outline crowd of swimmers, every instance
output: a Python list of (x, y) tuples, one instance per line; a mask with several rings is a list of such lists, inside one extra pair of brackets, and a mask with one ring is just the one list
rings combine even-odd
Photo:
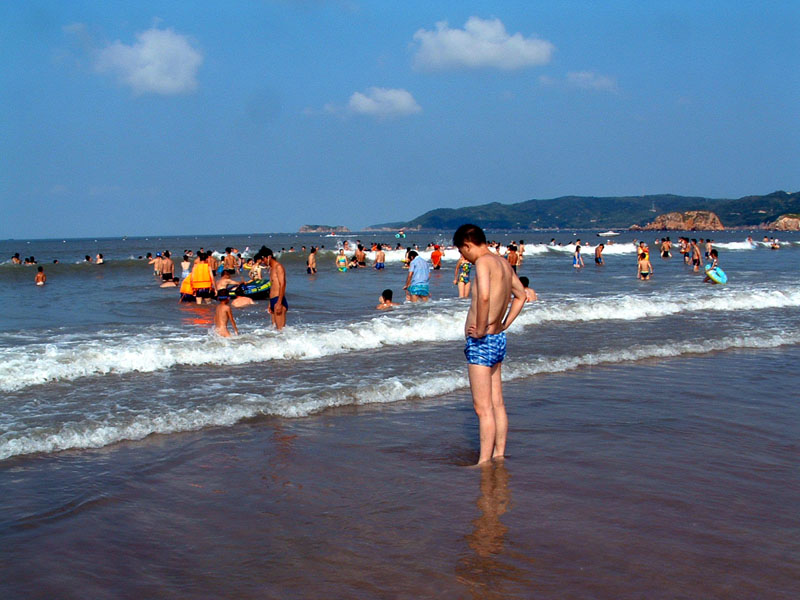
[[(263, 247), (253, 258), (245, 259), (236, 248), (226, 248), (223, 255), (201, 248), (195, 252), (184, 250), (180, 264), (179, 277), (175, 260), (169, 250), (148, 254), (144, 257), (153, 267), (153, 274), (163, 288), (180, 288), (180, 302), (204, 304), (217, 300), (218, 304), (215, 313), (215, 328), (221, 336), (230, 336), (229, 326), (238, 334), (238, 329), (231, 309), (255, 304), (248, 292), (257, 288), (261, 297), (268, 295), (270, 302), (269, 313), (276, 328), (281, 330), (285, 326), (288, 303), (285, 296), (286, 284), (285, 269), (269, 248)], [(380, 271), (385, 269), (387, 250), (406, 250), (402, 268), (408, 271), (404, 287), (406, 302), (427, 302), (430, 297), (430, 272), (442, 269), (445, 248), (432, 242), (424, 248), (431, 253), (428, 260), (419, 255), (419, 246), (404, 248), (398, 243), (395, 247), (376, 242), (371, 245), (374, 269)], [(368, 260), (365, 246), (358, 241), (353, 245), (345, 241), (335, 254), (334, 266), (340, 272), (367, 267)], [(460, 255), (454, 270), (453, 285), (457, 287), (459, 298), (469, 298), (473, 265)], [(507, 244), (504, 253), (500, 242), (493, 242), (488, 246), (493, 253), (502, 256), (515, 273), (523, 262), (524, 241)], [(322, 248), (311, 245), (307, 252), (306, 271), (309, 275), (317, 274), (317, 253)], [(398, 306), (391, 289), (385, 289), (381, 294), (377, 308), (382, 310)], [(529, 280), (523, 276), (527, 302), (537, 300), (536, 292), (529, 287)], [(282, 252), (293, 252), (295, 248), (291, 248)], [(304, 245), (301, 252), (307, 251)]]
[[(269, 248), (263, 247), (253, 258), (244, 258), (239, 249), (228, 247), (221, 256), (212, 250), (184, 250), (179, 264), (181, 272), (178, 276), (175, 261), (169, 250), (139, 256), (153, 266), (154, 276), (161, 281), (161, 287), (176, 287), (180, 289), (180, 301), (200, 304), (209, 303), (215, 298), (219, 303), (215, 317), (216, 330), (222, 335), (229, 336), (228, 325), (238, 332), (231, 308), (241, 308), (255, 303), (251, 296), (269, 298), (272, 323), (280, 330), (285, 326), (288, 304), (285, 294), (286, 285), (285, 270)], [(417, 244), (405, 249), (399, 242), (395, 246), (374, 241), (370, 247), (374, 270), (385, 270), (387, 251), (406, 250), (402, 263), (408, 273), (403, 287), (406, 302), (425, 302), (429, 300), (431, 271), (441, 270), (445, 248), (432, 241), (424, 249), (431, 254), (429, 259), (421, 258)], [(693, 272), (699, 272), (704, 262), (706, 272), (719, 266), (719, 255), (712, 239), (678, 238), (674, 245), (669, 236), (654, 241), (661, 258), (671, 258), (675, 250), (682, 255), (684, 263), (692, 267)], [(345, 240), (334, 254), (334, 267), (341, 272), (368, 267), (367, 248), (358, 240), (354, 245)], [(523, 239), (504, 245), (496, 241), (486, 241), (488, 251), (505, 259), (516, 274), (524, 262), (525, 244)], [(453, 272), (453, 282), (459, 298), (470, 297), (474, 265), (460, 254)], [(648, 245), (643, 241), (633, 240), (637, 250), (636, 273), (638, 280), (650, 280), (654, 273)], [(310, 276), (317, 273), (317, 254), (324, 246), (311, 246), (307, 249), (304, 244), (299, 253), (307, 253), (306, 271)], [(574, 269), (585, 268), (581, 249), (593, 247), (578, 240), (569, 243), (575, 246), (572, 261)], [(383, 310), (398, 306), (391, 289), (384, 289), (380, 296), (377, 309)], [(603, 254), (606, 245), (615, 243), (609, 240), (594, 247), (595, 265), (605, 265)], [(527, 277), (521, 277), (527, 301), (536, 301), (537, 296)], [(12, 264), (38, 265), (33, 256), (22, 259), (17, 252), (11, 259)], [(105, 263), (103, 254), (99, 253), (93, 258), (87, 254), (83, 262), (101, 265)], [(47, 279), (42, 266), (38, 266), (35, 281), (36, 285), (44, 285)], [(765, 236), (763, 241), (775, 249), (780, 248), (778, 239)], [(281, 248), (281, 254), (296, 252), (295, 247)], [(564, 247), (553, 238), (548, 245)]]
[[(169, 251), (158, 252), (154, 257), (149, 252), (147, 257), (153, 268), (153, 275), (162, 281), (161, 287), (178, 287), (180, 292), (179, 301), (198, 304), (207, 304), (216, 299), (218, 303), (215, 312), (215, 329), (222, 336), (229, 337), (228, 324), (232, 326), (234, 333), (239, 334), (232, 310), (233, 306), (239, 308), (254, 304), (254, 300), (247, 294), (255, 288), (260, 295), (269, 298), (269, 312), (272, 322), (279, 331), (285, 326), (288, 303), (285, 297), (286, 281), (284, 268), (275, 258), (271, 249), (263, 246), (253, 258), (245, 260), (237, 249), (228, 247), (219, 260), (213, 251), (200, 248), (196, 253), (185, 249), (180, 263), (181, 271), (180, 277), (175, 276), (175, 263)], [(236, 274), (245, 274), (244, 279), (234, 280)]]
[[(719, 266), (719, 253), (713, 246), (715, 240), (680, 237), (677, 242), (678, 251), (683, 257), (684, 263), (692, 267), (693, 272), (699, 272), (704, 258), (706, 262), (704, 269), (705, 273)], [(645, 241), (634, 240), (633, 244), (636, 248), (637, 258), (636, 277), (641, 280), (650, 280), (654, 273), (654, 268), (650, 258), (650, 249)], [(656, 239), (654, 246), (658, 247), (660, 256), (665, 259), (672, 257), (673, 243), (669, 237)], [(581, 252), (582, 248), (581, 240), (577, 239), (574, 243), (575, 248), (572, 259), (574, 269), (581, 269), (585, 266)], [(601, 243), (596, 246), (594, 251), (595, 263), (600, 266), (604, 265), (603, 252), (606, 244)], [(550, 246), (556, 245), (555, 240), (551, 239)], [(706, 277), (705, 281), (714, 282), (711, 278)], [(753, 244), (751, 237), (747, 241)]]

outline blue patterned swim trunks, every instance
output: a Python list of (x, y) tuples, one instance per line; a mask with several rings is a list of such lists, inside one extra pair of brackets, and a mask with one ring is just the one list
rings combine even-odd
[(482, 338), (477, 338), (467, 337), (464, 352), (468, 363), (490, 367), (503, 361), (506, 354), (506, 336), (505, 331), (497, 334), (488, 334)]
[(408, 293), (412, 295), (419, 296), (429, 296), (429, 288), (428, 284), (413, 284), (408, 289)]

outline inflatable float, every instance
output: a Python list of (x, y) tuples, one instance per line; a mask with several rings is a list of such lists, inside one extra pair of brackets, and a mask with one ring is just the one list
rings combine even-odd
[(723, 284), (727, 283), (727, 276), (721, 268), (717, 266), (712, 268), (712, 264), (705, 264), (705, 270), (706, 276), (710, 279), (715, 283), (719, 284)]
[(231, 298), (240, 297), (247, 297), (256, 300), (268, 299), (271, 283), (269, 279), (263, 279), (241, 284), (234, 287), (228, 287), (228, 293)]

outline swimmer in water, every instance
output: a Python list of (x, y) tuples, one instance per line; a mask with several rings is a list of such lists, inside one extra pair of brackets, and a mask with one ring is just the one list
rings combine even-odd
[(37, 286), (41, 286), (45, 285), (46, 281), (46, 277), (43, 266), (39, 266), (35, 278), (35, 283)]
[(529, 287), (529, 278), (522, 275), (519, 279), (524, 288), (525, 292), (525, 299), (526, 303), (538, 300), (538, 297), (536, 293), (533, 289)]
[(344, 248), (341, 248), (336, 258), (335, 262), (337, 269), (341, 272), (346, 272), (348, 269), (348, 262), (347, 258), (345, 254)]
[(220, 292), (217, 296), (218, 304), (215, 311), (214, 323), (216, 332), (223, 337), (231, 337), (227, 327), (229, 322), (232, 326), (235, 333), (239, 334), (238, 329), (231, 308), (229, 301), (230, 299), (228, 294), (224, 292)]
[(317, 273), (316, 263), (316, 259), (317, 247), (312, 246), (309, 253), (307, 260), (307, 274), (311, 275)]
[(604, 260), (602, 256), (602, 252), (603, 252), (605, 246), (601, 243), (596, 247), (595, 252), (595, 263), (598, 265), (604, 265)]
[(708, 274), (719, 266), (718, 251), (712, 248), (709, 253), (709, 257), (712, 261), (710, 265), (705, 269), (706, 275), (703, 281), (705, 283), (709, 283), (716, 284), (717, 282), (712, 279)]
[(455, 268), (455, 276), (453, 284), (458, 286), (458, 290), (459, 298), (467, 298), (470, 294), (470, 276), (472, 268), (472, 264), (463, 257), (459, 255), (459, 259)]
[(374, 268), (377, 270), (385, 270), (385, 253), (381, 244), (377, 248), (375, 256), (375, 261)]
[(179, 287), (179, 282), (180, 282), (179, 278), (177, 278), (173, 277), (172, 279), (168, 281), (163, 281), (165, 282), (160, 285), (161, 288), (178, 287)]
[(579, 239), (577, 244), (576, 242), (576, 248), (573, 257), (573, 268), (578, 269), (584, 267), (584, 263), (581, 254), (581, 248)]
[(652, 266), (646, 253), (643, 252), (638, 255), (637, 262), (637, 278), (639, 279), (646, 280), (650, 278), (652, 274), (653, 270)]
[(397, 306), (401, 305), (393, 302), (393, 291), (390, 289), (385, 289), (382, 293), (379, 299), (379, 303), (376, 307), (377, 310), (385, 310)]

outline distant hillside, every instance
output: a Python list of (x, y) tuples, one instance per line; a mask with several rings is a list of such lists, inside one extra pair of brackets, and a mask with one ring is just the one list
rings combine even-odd
[(434, 209), (408, 222), (376, 225), (371, 228), (402, 227), (410, 229), (454, 229), (466, 222), (473, 222), (485, 228), (497, 229), (600, 228), (627, 228), (633, 225), (643, 226), (660, 214), (696, 210), (714, 211), (726, 227), (754, 227), (766, 222), (770, 222), (787, 213), (800, 213), (800, 192), (789, 194), (779, 191), (765, 196), (752, 196), (736, 199), (717, 199), (671, 195), (655, 195), (632, 197), (590, 197), (568, 196), (548, 200), (536, 199), (514, 204), (493, 203), (456, 209)]

